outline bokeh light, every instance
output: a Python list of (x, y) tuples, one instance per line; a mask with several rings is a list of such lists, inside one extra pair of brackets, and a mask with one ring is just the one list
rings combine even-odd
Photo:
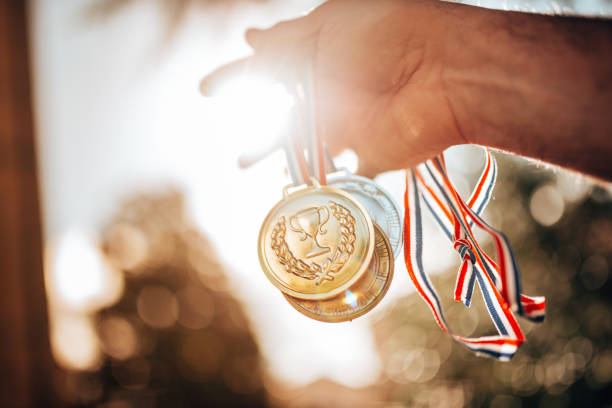
[(84, 233), (77, 230), (69, 230), (61, 236), (55, 244), (50, 246), (47, 252), (49, 268), (49, 283), (51, 291), (59, 301), (72, 308), (82, 310), (95, 307), (100, 307), (116, 300), (123, 288), (123, 281), (121, 275), (105, 261), (99, 249), (93, 239)]
[(125, 360), (137, 353), (138, 349), (138, 336), (134, 327), (125, 317), (119, 316), (108, 316), (101, 321), (98, 328), (98, 333), (102, 348), (104, 352), (113, 358), (119, 360)]
[(52, 320), (51, 339), (52, 348), (55, 356), (62, 366), (74, 370), (94, 370), (99, 367), (101, 360), (101, 355), (98, 346), (98, 339), (92, 322), (86, 316), (76, 315), (67, 315), (57, 316)]
[(174, 294), (169, 290), (162, 286), (156, 286), (150, 285), (141, 289), (137, 299), (137, 309), (139, 317), (148, 325), (155, 328), (167, 328), (173, 325), (178, 318), (179, 310), (178, 302)]
[(537, 188), (531, 197), (529, 207), (532, 215), (537, 222), (544, 226), (551, 226), (558, 222), (562, 216), (565, 208), (563, 198), (557, 188), (553, 184), (549, 184)]

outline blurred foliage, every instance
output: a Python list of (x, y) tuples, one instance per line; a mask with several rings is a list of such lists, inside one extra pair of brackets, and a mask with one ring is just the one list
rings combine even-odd
[(241, 306), (229, 290), (225, 274), (209, 241), (193, 228), (185, 215), (182, 197), (178, 192), (168, 192), (138, 196), (124, 203), (104, 233), (104, 251), (110, 263), (125, 273), (125, 289), (119, 301), (111, 307), (99, 311), (95, 317), (100, 345), (106, 356), (98, 372), (73, 374), (68, 388), (72, 388), (74, 404), (96, 405), (104, 407), (152, 407), (220, 406), (253, 407), (265, 405), (259, 350)]
[[(535, 324), (523, 319), (519, 321), (526, 334), (527, 340), (512, 361), (507, 363), (477, 357), (440, 330), (427, 307), (416, 293), (399, 300), (374, 325), (384, 363), (388, 398), (401, 406), (418, 407), (528, 407), (609, 406), (612, 402), (612, 283), (609, 277), (609, 266), (612, 261), (612, 202), (609, 191), (577, 176), (542, 169), (506, 155), (498, 155), (500, 163), (500, 176), (493, 201), (485, 214), (485, 219), (492, 218), (510, 238), (522, 269), (523, 289), (526, 294), (547, 296), (547, 318), (542, 324)], [(476, 293), (470, 310), (451, 299), (457, 270), (449, 270), (433, 278), (451, 326), (461, 335), (478, 335), (493, 334), (494, 330), (480, 296)], [(530, 197), (539, 186), (552, 184), (562, 193), (579, 189), (581, 193), (568, 198), (562, 218), (550, 227), (540, 226), (530, 215)]]

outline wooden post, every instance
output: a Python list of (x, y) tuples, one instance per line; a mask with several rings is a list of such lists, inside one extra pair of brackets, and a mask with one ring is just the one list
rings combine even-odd
[(41, 226), (40, 222), (35, 143), (33, 132), (28, 36), (26, 15), (27, 1), (7, 0), (0, 2), (0, 407), (40, 406), (56, 406), (58, 402), (53, 391), (53, 376), (57, 369), (51, 356), (42, 261)]

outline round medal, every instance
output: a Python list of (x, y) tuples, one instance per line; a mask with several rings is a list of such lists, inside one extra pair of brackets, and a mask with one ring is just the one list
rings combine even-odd
[(375, 251), (367, 272), (361, 279), (343, 293), (332, 298), (321, 300), (307, 300), (295, 298), (284, 294), (287, 300), (299, 312), (313, 319), (325, 322), (342, 322), (352, 320), (366, 313), (379, 303), (386, 293), (392, 280), (394, 265), (394, 260), (389, 240), (379, 226), (375, 224)]
[(273, 284), (285, 293), (296, 298), (316, 300), (332, 297), (343, 292), (361, 278), (370, 263), (374, 250), (374, 228), (369, 215), (359, 202), (349, 194), (339, 189), (317, 185), (288, 194), (269, 212), (260, 230), (258, 248), (260, 262), (264, 272)]
[(399, 254), (402, 243), (402, 214), (400, 209), (396, 202), (386, 190), (373, 181), (367, 178), (355, 175), (347, 171), (340, 173), (335, 173), (328, 175), (327, 181), (328, 185), (348, 192), (356, 198), (366, 209), (374, 222), (380, 226), (389, 239), (395, 258)]

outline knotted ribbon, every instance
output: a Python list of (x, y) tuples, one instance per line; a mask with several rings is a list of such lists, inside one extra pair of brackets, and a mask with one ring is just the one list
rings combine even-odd
[[(529, 297), (521, 294), (519, 269), (507, 238), (504, 234), (487, 224), (480, 216), (490, 198), (497, 174), (497, 165), (489, 151), (485, 149), (486, 159), (485, 167), (467, 203), (457, 194), (447, 175), (443, 156), (438, 156), (406, 172), (404, 251), (405, 261), (410, 276), (418, 292), (431, 310), (438, 325), (456, 340), (475, 353), (489, 356), (502, 360), (509, 360), (525, 340), (524, 336), (512, 312), (536, 322), (543, 321), (545, 314), (545, 299), (541, 297)], [(453, 333), (445, 319), (438, 296), (428, 276), (423, 269), (422, 256), (423, 241), (421, 211), (423, 202), (461, 258), (454, 294), (454, 299), (469, 307), (476, 282), (478, 282), (488, 312), (499, 335), (474, 338), (464, 337)], [(474, 225), (486, 231), (493, 237), (497, 249), (498, 264), (482, 250), (475, 238), (472, 229)]]

